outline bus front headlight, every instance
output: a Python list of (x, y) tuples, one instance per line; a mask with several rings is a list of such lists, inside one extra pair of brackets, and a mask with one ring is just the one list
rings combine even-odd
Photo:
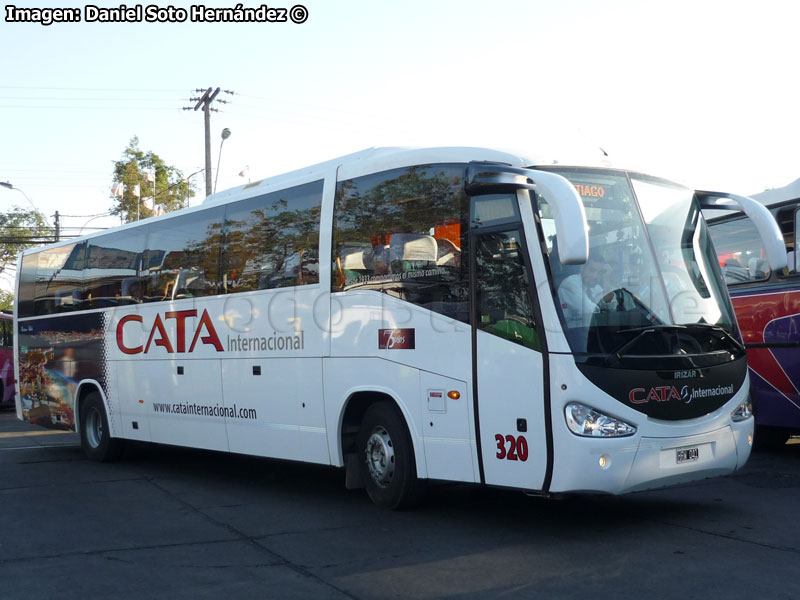
[(753, 416), (752, 407), (752, 403), (749, 396), (731, 413), (731, 418), (733, 422), (741, 422), (746, 420)]
[(585, 437), (621, 437), (630, 436), (636, 433), (636, 427), (619, 419), (604, 414), (581, 403), (571, 402), (565, 406), (565, 415), (567, 424), (572, 433)]

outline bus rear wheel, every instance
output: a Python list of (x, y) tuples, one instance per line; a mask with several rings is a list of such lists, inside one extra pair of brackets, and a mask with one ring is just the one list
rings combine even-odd
[(395, 509), (409, 508), (419, 503), (423, 497), (425, 488), (424, 483), (417, 478), (414, 454), (411, 439), (402, 416), (394, 406), (387, 402), (378, 402), (368, 408), (363, 418), (358, 436), (358, 447), (359, 461), (366, 490), (373, 503), (382, 508)]
[(92, 391), (84, 398), (80, 406), (80, 437), (82, 447), (88, 458), (100, 462), (109, 462), (117, 460), (121, 457), (123, 448), (122, 440), (111, 437), (110, 430), (102, 398), (97, 391)]

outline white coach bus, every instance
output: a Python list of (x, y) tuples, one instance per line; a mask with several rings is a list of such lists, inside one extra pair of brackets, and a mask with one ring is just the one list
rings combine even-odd
[(375, 504), (396, 509), (418, 501), (426, 479), (472, 482), (544, 494), (583, 491), (618, 494), (729, 473), (742, 466), (749, 456), (753, 431), (744, 348), (700, 205), (735, 207), (754, 216), (774, 265), (787, 260), (778, 228), (764, 208), (746, 198), (697, 192), (663, 180), (622, 170), (537, 164), (520, 156), (478, 148), (374, 149), (213, 195), (200, 206), (21, 254), (18, 270), (15, 343), (18, 417), (48, 427), (77, 429), (88, 457), (103, 461), (119, 458), (125, 439), (343, 466), (348, 487), (364, 487)]

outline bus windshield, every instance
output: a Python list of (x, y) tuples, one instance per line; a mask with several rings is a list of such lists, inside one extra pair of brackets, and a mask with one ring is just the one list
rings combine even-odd
[(567, 178), (575, 187), (583, 201), (589, 227), (590, 248), (588, 261), (583, 265), (565, 265), (559, 260), (552, 211), (545, 198), (537, 194), (538, 208), (552, 272), (558, 308), (573, 353), (646, 355), (693, 354), (726, 350), (740, 346), (735, 321), (706, 225), (692, 190), (661, 179), (615, 170), (562, 168), (547, 168)]

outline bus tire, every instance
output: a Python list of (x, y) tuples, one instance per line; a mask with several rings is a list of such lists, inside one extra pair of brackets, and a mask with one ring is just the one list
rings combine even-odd
[(80, 403), (80, 432), (81, 445), (87, 457), (98, 462), (110, 462), (118, 460), (122, 455), (123, 443), (120, 439), (111, 437), (110, 430), (102, 398), (97, 391), (91, 391)]
[(369, 497), (377, 506), (394, 510), (411, 507), (419, 503), (424, 495), (425, 485), (417, 477), (414, 453), (410, 435), (401, 414), (391, 402), (382, 401), (371, 405), (364, 415), (358, 436), (358, 453), (362, 471), (362, 479)]

